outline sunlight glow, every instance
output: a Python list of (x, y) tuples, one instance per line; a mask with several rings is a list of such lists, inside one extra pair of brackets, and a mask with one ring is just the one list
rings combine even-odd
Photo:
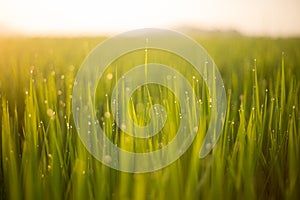
[(95, 1), (91, 0), (82, 1), (38, 0), (0, 0), (0, 26), (5, 25), (29, 34), (34, 34), (39, 33), (43, 34), (78, 33), (84, 34), (95, 33), (113, 33), (137, 28), (148, 27), (164, 27), (168, 28), (176, 26), (193, 26), (203, 28), (234, 29), (250, 34), (285, 35), (292, 35), (300, 33), (300, 1), (296, 0), (247, 0), (243, 1), (231, 0), (203, 0), (153, 0), (149, 1), (133, 0), (99, 0)]

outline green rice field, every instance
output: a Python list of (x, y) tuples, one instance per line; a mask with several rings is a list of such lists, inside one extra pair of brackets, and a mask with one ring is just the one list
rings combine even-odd
[(168, 200), (221, 199), (300, 199), (300, 38), (282, 38), (248, 37), (235, 34), (194, 34), (193, 38), (206, 49), (217, 65), (223, 79), (227, 95), (227, 109), (223, 131), (217, 144), (209, 155), (200, 160), (199, 152), (210, 118), (209, 95), (202, 77), (184, 60), (162, 51), (149, 50), (133, 52), (114, 61), (106, 70), (97, 87), (97, 116), (106, 135), (115, 145), (132, 152), (154, 151), (166, 145), (174, 136), (180, 122), (180, 116), (176, 114), (180, 106), (176, 101), (177, 97), (166, 88), (155, 85), (143, 86), (135, 92), (131, 101), (130, 113), (134, 121), (141, 126), (145, 126), (149, 121), (148, 111), (153, 103), (159, 103), (167, 108), (167, 120), (165, 126), (158, 135), (145, 140), (134, 140), (117, 127), (110, 113), (110, 94), (118, 79), (132, 67), (142, 63), (161, 62), (178, 70), (191, 84), (199, 100), (200, 120), (197, 135), (191, 146), (180, 158), (170, 165), (157, 171), (146, 173), (128, 173), (115, 170), (104, 165), (91, 155), (80, 140), (75, 127), (72, 111), (72, 91), (76, 74), (88, 53), (106, 38), (102, 37), (73, 37), (68, 38), (40, 37), (0, 37), (0, 193), (0, 199), (50, 199), (63, 199)]

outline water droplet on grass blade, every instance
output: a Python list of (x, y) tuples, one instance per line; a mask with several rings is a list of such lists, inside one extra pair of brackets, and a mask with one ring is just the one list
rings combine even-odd
[(112, 73), (108, 73), (106, 77), (109, 81), (110, 80), (113, 78), (113, 74)]
[(205, 146), (206, 149), (211, 149), (212, 145), (211, 143), (207, 143)]
[(110, 112), (105, 112), (104, 115), (105, 118), (110, 118), (111, 115)]
[(111, 163), (112, 159), (110, 155), (105, 155), (104, 157), (104, 161), (107, 163)]
[(50, 118), (52, 121), (55, 117), (55, 112), (50, 108), (47, 109), (47, 114)]
[(129, 87), (127, 87), (125, 88), (126, 92), (130, 92), (131, 90), (131, 88)]
[(193, 129), (194, 132), (198, 132), (198, 127), (196, 125)]

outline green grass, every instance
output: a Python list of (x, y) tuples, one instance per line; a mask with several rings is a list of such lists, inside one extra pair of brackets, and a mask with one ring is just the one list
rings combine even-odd
[(223, 134), (212, 152), (205, 159), (199, 159), (198, 155), (209, 121), (209, 95), (203, 81), (185, 61), (161, 51), (148, 51), (146, 58), (144, 51), (134, 52), (115, 61), (108, 69), (98, 85), (97, 115), (108, 137), (116, 144), (129, 151), (152, 151), (166, 145), (174, 137), (180, 118), (176, 114), (180, 105), (174, 102), (177, 98), (165, 88), (154, 85), (143, 87), (135, 93), (131, 102), (131, 115), (138, 124), (145, 125), (150, 121), (147, 112), (152, 104), (159, 102), (167, 108), (168, 116), (166, 127), (157, 135), (147, 140), (134, 140), (115, 127), (113, 118), (104, 113), (110, 111), (109, 103), (111, 90), (121, 76), (133, 66), (147, 62), (162, 62), (177, 69), (189, 80), (201, 101), (199, 105), (201, 118), (197, 136), (193, 144), (183, 156), (171, 165), (158, 171), (144, 174), (133, 174), (120, 172), (106, 167), (90, 155), (79, 139), (73, 122), (71, 102), (73, 82), (77, 71), (87, 54), (104, 38), (0, 38), (0, 89), (1, 103), (0, 116), (1, 146), (0, 199), (171, 199), (175, 200), (190, 199), (300, 199), (299, 185), (300, 181), (300, 39), (251, 38), (239, 36), (196, 36), (197, 41), (204, 46), (215, 61), (222, 75), (227, 93), (228, 106)]

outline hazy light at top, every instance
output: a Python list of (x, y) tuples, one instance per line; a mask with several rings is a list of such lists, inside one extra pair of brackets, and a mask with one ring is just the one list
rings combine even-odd
[(19, 31), (29, 34), (58, 34), (71, 33), (78, 34), (111, 33), (128, 30), (136, 28), (151, 27), (164, 27), (169, 28), (176, 25), (185, 26), (192, 26), (204, 28), (235, 29), (250, 34), (283, 35), (294, 35), (300, 33), (300, 1), (296, 0), (246, 0), (242, 1), (234, 0), (207, 0), (203, 1), (197, 0), (151, 0), (146, 1), (136, 0), (116, 1), (118, 0), (95, 1), (89, 0), (85, 1), (33, 0), (22, 1), (20, 0), (0, 0), (0, 29), (2, 24), (10, 26)]

